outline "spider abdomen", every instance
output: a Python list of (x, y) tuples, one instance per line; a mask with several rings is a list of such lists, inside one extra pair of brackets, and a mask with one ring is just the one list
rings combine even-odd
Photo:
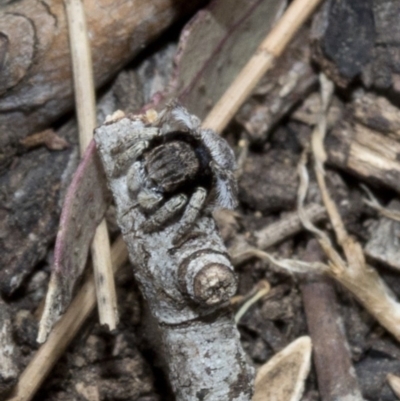
[(164, 192), (169, 193), (173, 192), (181, 187), (194, 180), (200, 169), (200, 162), (192, 146), (184, 141), (176, 140), (159, 145), (145, 155), (145, 164), (148, 178)]

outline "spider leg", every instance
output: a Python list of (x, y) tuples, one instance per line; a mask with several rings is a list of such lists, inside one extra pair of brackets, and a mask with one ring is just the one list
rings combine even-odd
[(160, 135), (160, 131), (156, 128), (148, 128), (144, 131), (140, 132), (134, 132), (122, 141), (120, 141), (115, 145), (110, 153), (116, 156), (116, 160), (113, 172), (113, 176), (116, 177), (125, 171), (132, 163), (136, 161), (139, 156), (147, 149), (149, 145), (151, 140), (157, 136)]
[(127, 185), (130, 192), (133, 195), (137, 194), (142, 186), (142, 185), (144, 181), (144, 173), (142, 165), (140, 162), (136, 162), (132, 164), (132, 165), (129, 169), (127, 175)]
[(117, 157), (114, 167), (113, 174), (114, 177), (117, 177), (125, 171), (132, 163), (136, 161), (139, 156), (147, 149), (149, 145), (149, 141), (139, 141), (133, 145)]
[(147, 188), (143, 188), (139, 193), (137, 198), (139, 204), (143, 209), (147, 211), (151, 211), (155, 209), (163, 199), (163, 196), (158, 192), (152, 189)]
[(147, 221), (142, 224), (141, 229), (146, 233), (152, 232), (158, 229), (163, 226), (166, 222), (176, 215), (182, 210), (185, 205), (187, 201), (187, 197), (183, 194), (179, 194), (174, 196), (158, 209), (154, 214), (149, 217)]
[(159, 129), (155, 127), (148, 127), (144, 130), (130, 132), (127, 136), (122, 138), (118, 138), (116, 142), (111, 149), (110, 152), (112, 156), (119, 154), (124, 152), (137, 142), (142, 141), (148, 141), (161, 134), (160, 133)]
[(193, 194), (190, 199), (180, 221), (180, 226), (177, 231), (173, 239), (173, 243), (176, 244), (186, 235), (193, 226), (202, 210), (207, 195), (207, 191), (202, 187), (198, 187)]
[(166, 105), (165, 109), (160, 113), (159, 118), (158, 124), (162, 127), (161, 129), (163, 134), (173, 131), (178, 130), (182, 130), (186, 131), (197, 132), (200, 127), (201, 123), (199, 119), (195, 116), (191, 114), (175, 100)]

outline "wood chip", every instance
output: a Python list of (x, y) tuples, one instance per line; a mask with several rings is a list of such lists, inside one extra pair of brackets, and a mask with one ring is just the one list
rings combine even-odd
[(301, 399), (304, 389), (305, 381), (310, 370), (312, 345), (310, 337), (306, 336), (297, 339), (273, 357), (264, 365), (259, 370), (256, 377), (255, 386), (255, 393), (253, 397), (253, 401), (297, 401)]

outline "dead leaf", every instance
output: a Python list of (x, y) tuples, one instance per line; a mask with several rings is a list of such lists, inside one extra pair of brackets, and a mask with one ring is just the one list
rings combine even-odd
[(253, 397), (253, 401), (295, 401), (300, 400), (304, 390), (304, 383), (310, 370), (312, 345), (310, 337), (304, 336), (294, 341), (281, 351), (274, 356), (258, 370), (255, 382), (255, 392)]

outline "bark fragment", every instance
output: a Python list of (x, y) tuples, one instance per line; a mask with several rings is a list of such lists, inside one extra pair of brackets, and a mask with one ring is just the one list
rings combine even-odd
[[(400, 237), (400, 222), (382, 216), (377, 223), (371, 229), (371, 236), (365, 247), (365, 254), (373, 259), (390, 266), (400, 271), (399, 235)], [(400, 201), (394, 200), (389, 205), (388, 209), (399, 211), (400, 209)]]
[(398, 16), (400, 11), (400, 4), (395, 0), (382, 1), (378, 0), (329, 0), (314, 20), (313, 33), (314, 59), (318, 62), (326, 74), (338, 85), (344, 87), (359, 77), (367, 88), (373, 86), (379, 89), (390, 90), (398, 94), (400, 90), (400, 81), (399, 77), (400, 69), (399, 59), (400, 53), (400, 33)]
[(172, 98), (177, 98), (189, 110), (200, 118), (204, 118), (231, 83), (253, 54), (276, 20), (282, 13), (286, 5), (286, 0), (258, 0), (250, 2), (243, 0), (214, 1), (194, 18), (182, 31), (176, 57), (176, 68), (174, 72), (174, 77), (169, 86), (169, 90), (163, 96), (165, 102)]
[(252, 100), (248, 101), (241, 109), (235, 118), (240, 123), (244, 126), (252, 142), (263, 142), (267, 139), (268, 135), (283, 116), (287, 113), (311, 91), (317, 85), (317, 76), (310, 64), (310, 49), (308, 36), (310, 31), (303, 27), (283, 55), (277, 60), (276, 64), (263, 78), (254, 93), (262, 101)]
[(400, 191), (400, 143), (386, 136), (380, 134), (360, 124), (345, 120), (338, 123), (327, 136), (325, 143), (330, 163), (354, 174), (374, 184), (380, 184), (392, 188), (398, 192)]
[[(74, 176), (66, 195), (57, 237), (53, 270), (46, 299), (46, 303), (40, 325), (38, 341), (43, 343), (51, 328), (69, 304), (77, 281), (81, 276), (87, 261), (90, 244), (97, 226), (104, 216), (106, 208), (110, 201), (110, 194), (106, 187), (105, 177), (97, 154), (89, 149)], [(94, 148), (94, 141), (88, 146)]]
[[(63, 2), (50, 0), (46, 2), (29, 0), (9, 3), (1, 6), (0, 30), (2, 39), (2, 61), (0, 88), (0, 132), (0, 168), (7, 164), (14, 153), (17, 142), (29, 134), (44, 129), (63, 114), (73, 108), (73, 98), (70, 53), (68, 42), (65, 11)], [(196, 8), (201, 2), (189, 2), (160, 0), (150, 3), (143, 1), (132, 3), (121, 0), (111, 2), (105, 1), (85, 1), (93, 58), (93, 64), (96, 87), (100, 86), (107, 81), (136, 54), (175, 20)]]
[(30, 274), (34, 265), (44, 257), (48, 246), (54, 238), (57, 228), (60, 206), (59, 202), (63, 195), (64, 187), (69, 181), (75, 161), (73, 148), (61, 151), (51, 151), (41, 148), (29, 153), (18, 159), (11, 170), (0, 176), (0, 244), (1, 251), (0, 256), (0, 289), (3, 294), (10, 295), (19, 287), (25, 277)]

